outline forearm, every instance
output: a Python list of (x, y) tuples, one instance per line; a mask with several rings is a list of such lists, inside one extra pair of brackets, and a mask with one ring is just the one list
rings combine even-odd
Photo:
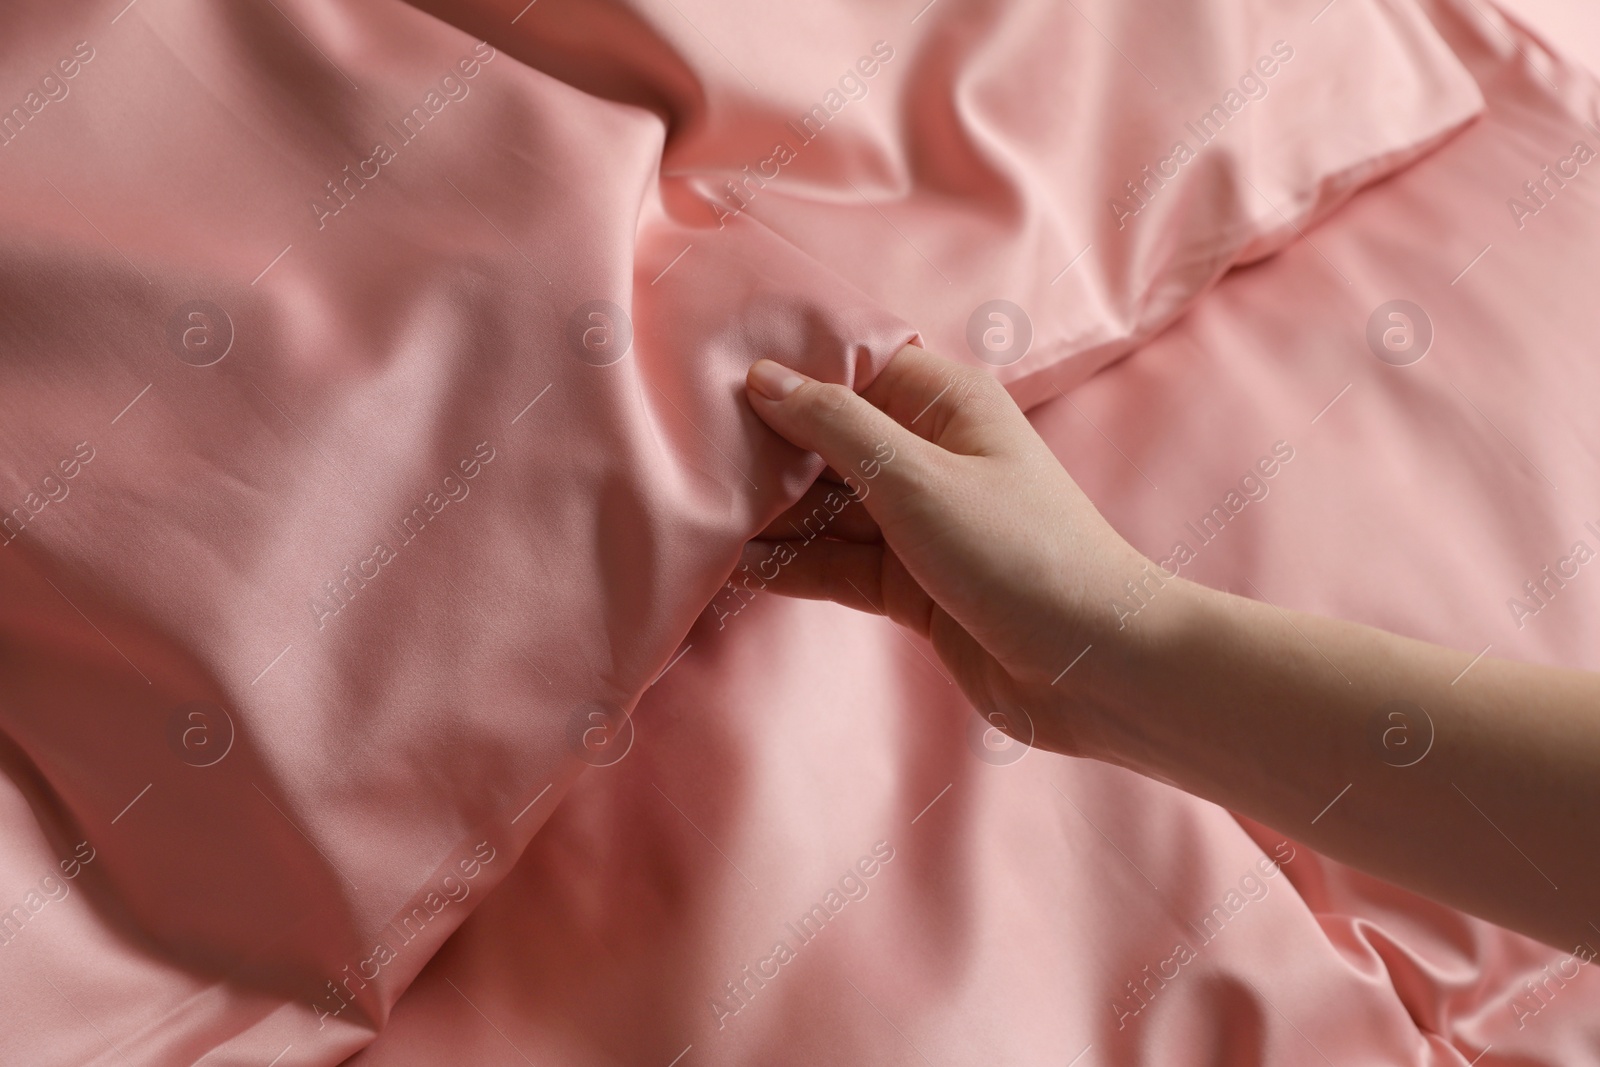
[[(1600, 677), (1483, 658), (1463, 675), (1471, 656), (1363, 627), (1294, 613), (1151, 574), (1145, 560), (1101, 517), (993, 378), (907, 346), (860, 396), (763, 361), (749, 372), (751, 407), (775, 430), (843, 474), (887, 453), (862, 504), (871, 520), (797, 552), (767, 588), (881, 612), (927, 636), (975, 706), (993, 723), (1010, 722), (1017, 706), (1030, 709), (1030, 744), (1131, 766), (1259, 820), (1358, 867), (1571, 951), (1583, 940), (1600, 939)], [(820, 501), (815, 489), (763, 534), (786, 539)], [(1153, 593), (1147, 610), (1106, 609), (1136, 582)], [(1413, 703), (1398, 720), (1374, 721), (1393, 700)]]
[(1123, 647), (1124, 666), (1098, 717), (1105, 758), (1154, 775), (1297, 837), (1331, 856), (1569, 951), (1582, 939), (1599, 945), (1600, 867), (1600, 685), (1595, 676), (1484, 658), (1455, 683), (1471, 656), (1354, 624), (1278, 609), (1183, 582), (1163, 610)]

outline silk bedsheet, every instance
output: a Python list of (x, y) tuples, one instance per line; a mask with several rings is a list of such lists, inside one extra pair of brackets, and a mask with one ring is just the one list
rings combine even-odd
[[(1267, 1064), (1576, 1065), (1600, 1063), (1600, 979), (1576, 959), (1326, 861), (1285, 833), (1248, 823), (1160, 784), (1092, 763), (988, 749), (930, 650), (886, 623), (832, 607), (767, 598), (701, 618), (678, 662), (642, 699), (627, 754), (581, 779), (514, 871), (425, 969), (359, 1067), (466, 1061), (481, 1063)], [(1497, 10), (1440, 4), (1432, 12), (1488, 97), (1486, 118), (1435, 155), (1367, 192), (1277, 258), (1230, 275), (1173, 329), (1085, 385), (1032, 410), (1033, 422), (1116, 527), (1156, 559), (1188, 543), (1187, 576), (1252, 597), (1379, 625), (1461, 649), (1462, 686), (1478, 653), (1600, 669), (1600, 585), (1586, 569), (1540, 605), (1524, 587), (1582, 542), (1600, 545), (1596, 340), (1600, 311), (1586, 290), (1600, 268), (1600, 198), (1588, 174), (1536, 202), (1522, 186), (1599, 140), (1593, 79)], [(1380, 360), (1366, 338), (1375, 312), (1396, 298), (1420, 305), (1432, 334), (1426, 346)], [(1484, 853), (1524, 870), (1530, 894), (1550, 892), (1535, 864), (1483, 824)], [(1245, 502), (1220, 533), (1193, 531), (1232, 492)], [(1292, 456), (1272, 478), (1241, 482), (1273, 450)], [(807, 916), (838, 903), (821, 932)]]
[[(751, 224), (704, 242), (653, 186), (667, 130), (394, 4), (377, 43), (352, 8), (269, 5), (228, 10), (145, 0), (96, 8), (93, 35), (55, 39), (26, 17), (12, 46), (41, 63), (27, 130), (5, 146), (8, 518), (4, 565), (6, 914), (4, 1057), (29, 1062), (332, 1064), (384, 1032), (372, 1059), (720, 1062), (1178, 1060), (1190, 1054), (1291, 1063), (1313, 1045), (1352, 1055), (1472, 1045), (1514, 1011), (1494, 998), (1551, 954), (1326, 868), (1293, 843), (1147, 784), (1080, 767), (1048, 779), (1051, 809), (1012, 792), (1053, 765), (988, 749), (926, 655), (896, 632), (819, 607), (754, 603), (714, 636), (695, 614), (719, 593), (717, 561), (816, 472), (738, 408), (741, 365), (760, 352), (843, 382), (862, 381), (913, 331), (911, 308), (863, 291), (771, 229)], [(1240, 373), (1214, 352), (1161, 386), (1124, 371), (1067, 404), (1106, 435), (1072, 439), (1059, 404), (1036, 417), (1115, 519), (1152, 554), (1171, 527), (1146, 528), (1162, 443), (1201, 434), (1171, 410)], [(1556, 63), (1519, 82), (1515, 31), (1463, 6), (1434, 13), (1449, 42), (1533, 146), (1508, 133), (1469, 163), (1530, 164), (1589, 103)], [(1261, 543), (1238, 566), (1268, 594), (1453, 641), (1403, 613), (1272, 570)], [(1585, 1000), (1576, 981), (1499, 1046), (1550, 1058)], [(1319, 275), (1269, 284), (1285, 320), (1276, 352), (1298, 351)], [(1152, 906), (1198, 924), (1220, 904), (1227, 930), (1179, 965)], [(1554, 244), (1526, 242), (1521, 276), (1551, 286), (1558, 263), (1584, 270), (1576, 220)], [(1531, 495), (1475, 549), (1528, 549), (1545, 498)], [(1537, 285), (1515, 307), (1476, 296), (1475, 345), (1524, 324)], [(1230, 414), (1218, 399), (1212, 461), (1245, 457), (1249, 404)], [(480, 921), (399, 1000), (446, 935), (487, 899)], [(1526, 651), (1579, 662), (1585, 634), (1566, 631)], [(1415, 256), (1417, 200), (1380, 219)], [(1111, 439), (1130, 467), (1080, 468), (1079, 451)], [(1521, 344), (1545, 349), (1571, 327), (1571, 309), (1544, 307), (1546, 332)], [(1361, 1005), (1307, 1027), (1305, 1004), (1331, 998)], [(1225, 549), (1207, 547), (1195, 573), (1226, 584)], [(587, 745), (595, 731), (627, 742), (609, 767)], [(1584, 395), (1581, 368), (1560, 364), (1560, 401)], [(1125, 853), (1127, 869), (1085, 851), (1073, 831)], [(1218, 342), (1247, 354), (1267, 342), (1239, 326)], [(632, 732), (623, 713), (665, 667)], [(886, 910), (876, 941), (848, 923)], [(586, 261), (544, 261), (546, 248), (586, 249)], [(1201, 309), (1222, 317), (1238, 277)], [(1351, 286), (1377, 279), (1330, 255)], [(1435, 203), (1441, 234), (1464, 217)], [(388, 121), (384, 152), (363, 139)], [(1406, 569), (1397, 588), (1432, 590)], [(660, 813), (617, 803), (641, 793)]]

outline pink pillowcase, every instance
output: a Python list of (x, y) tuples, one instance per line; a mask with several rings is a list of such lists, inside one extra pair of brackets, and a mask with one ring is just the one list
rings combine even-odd
[[(639, 1), (563, 9), (564, 18), (523, 22), (516, 38), (525, 55), (589, 90), (663, 109), (676, 118), (664, 156), (667, 201), (689, 226), (771, 228), (917, 327), (925, 343), (943, 353), (990, 365), (1026, 404), (1085, 378), (1170, 322), (1227, 269), (1282, 248), (1358, 189), (1424, 154), (1480, 112), (1484, 101), (1471, 78), (1412, 0), (1337, 0), (1324, 8), (1217, 1), (933, 3), (918, 12), (828, 0), (782, 16), (711, 20), (712, 7)], [(579, 59), (571, 54), (584, 24), (591, 30)]]
[[(1410, 0), (1340, 0), (1324, 9), (1219, 1), (1148, 0), (1138, 4), (998, 4), (974, 14), (969, 5), (931, 7), (874, 89), (883, 95), (872, 121), (842, 128), (837, 142), (795, 167), (816, 177), (798, 193), (751, 205), (754, 213), (908, 319), (940, 351), (991, 365), (1026, 405), (1080, 381), (1168, 324), (1225, 271), (1291, 243), (1357, 189), (1411, 162), (1478, 114), (1484, 106), (1477, 85)], [(853, 187), (827, 175), (852, 156), (862, 163)], [(820, 219), (843, 211), (855, 217), (854, 226), (821, 226)]]

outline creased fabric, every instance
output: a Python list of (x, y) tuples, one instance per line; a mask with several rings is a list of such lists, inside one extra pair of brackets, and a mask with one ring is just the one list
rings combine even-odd
[(671, 131), (662, 163), (663, 197), (690, 226), (767, 226), (915, 324), (931, 348), (992, 369), (1028, 405), (1077, 383), (1167, 325), (1227, 269), (1280, 248), (1358, 189), (1406, 165), (1477, 116), (1483, 104), (1477, 86), (1411, 0), (1342, 0), (1337, 20), (1310, 3), (1282, 7), (1239, 2), (1110, 4), (936, 3), (916, 10), (827, 2), (780, 15), (658, 0), (544, 1), (503, 30), (524, 6), (512, 0), (431, 0), (421, 6), (504, 45), (513, 54), (595, 95), (666, 114)]
[[(626, 716), (651, 683), (717, 685), (693, 631), (745, 539), (801, 492), (818, 465), (772, 437), (741, 403), (743, 370), (763, 354), (857, 387), (914, 335), (959, 356), (983, 301), (1012, 300), (1036, 332), (1029, 353), (1004, 366), (1020, 317), (977, 317), (981, 348), (1026, 403), (1084, 376), (1166, 324), (1232, 264), (1277, 249), (1358, 187), (1416, 159), (1476, 115), (1482, 100), (1456, 57), (1472, 32), (1438, 35), (1411, 5), (1353, 1), (1291, 19), (1295, 52), (1184, 177), (1123, 218), (1116, 187), (1168, 153), (1169, 123), (1223, 97), (1276, 42), (1260, 12), (1150, 7), (1172, 35), (1142, 35), (1120, 15), (1030, 5), (863, 14), (832, 9), (716, 22), (689, 8), (288, 2), (217, 7), (184, 0), (121, 1), (74, 11), (31, 0), (0, 15), (0, 528), (0, 989), (0, 1061), (35, 1063), (335, 1064), (371, 1042), (435, 952), (502, 882), (576, 781), (633, 731)], [(1021, 826), (930, 903), (907, 890), (893, 953), (872, 965), (931, 976), (887, 1002), (871, 978), (858, 990), (875, 1013), (819, 1029), (837, 989), (799, 980), (783, 1026), (744, 1030), (774, 1060), (821, 1040), (820, 1058), (862, 1058), (911, 1006), (945, 1015), (926, 1052), (1055, 1054), (1078, 1027), (1049, 1012), (1083, 962), (1064, 951), (1022, 999), (1059, 1024), (1011, 1033), (950, 1011), (962, 1002), (1002, 1019), (1003, 986), (970, 1001), (969, 963), (918, 940), (935, 919), (968, 954), (1000, 960), (1006, 940), (977, 919), (1002, 898), (1015, 931), (1032, 927), (1047, 894), (1017, 893), (999, 847), (1049, 839)], [(675, 934), (704, 965), (664, 995), (648, 987), (671, 970), (623, 966), (640, 1028), (551, 1025), (539, 1040), (573, 1059), (673, 1055), (712, 1017), (699, 979), (770, 959), (771, 913), (733, 909)], [(552, 868), (578, 878), (606, 854), (668, 876), (687, 862), (686, 845), (732, 846), (696, 801), (748, 789), (728, 812), (765, 840), (757, 794), (791, 809), (793, 839), (813, 837), (821, 807), (795, 808), (795, 769), (725, 742), (674, 762), (650, 786), (695, 835), (570, 849)], [(750, 864), (791, 918), (872, 884), (850, 917), (937, 875), (939, 860), (861, 825), (809, 875)], [(1260, 857), (1226, 815), (1175, 800), (1158, 834), (1189, 849), (1189, 904)], [(831, 117), (813, 146), (729, 219), (712, 208), (723, 182), (768, 157), (772, 126), (820, 104)], [(1149, 961), (1161, 946), (1081, 908), (1060, 915), (1100, 927), (1091, 957)], [(964, 716), (950, 697), (905, 697), (879, 661), (835, 684)], [(898, 814), (914, 772), (861, 753), (861, 781)], [(1239, 950), (1249, 956), (1317, 924), (1293, 907)], [(595, 921), (671, 919), (654, 888)], [(810, 29), (859, 27), (861, 44), (798, 46)], [(1067, 109), (1041, 109), (1065, 70), (1088, 88)], [(913, 824), (986, 810), (961, 796), (952, 792)], [(1195, 1018), (1235, 1005), (1268, 1019), (1227, 981)], [(1154, 1024), (1142, 1056), (1189, 1039), (1184, 1025)], [(873, 632), (807, 614), (806, 639)], [(635, 960), (649, 937), (626, 925), (605, 951)], [(1409, 1031), (1388, 1008), (1371, 1022), (1374, 1048)], [(1292, 1056), (1287, 1034), (1261, 1021), (1262, 1054)], [(1331, 986), (1345, 972), (1326, 955), (1302, 979)], [(1559, 125), (1547, 98), (1516, 87), (1508, 95)], [(878, 660), (923, 653), (878, 631)], [(722, 894), (687, 874), (651, 885)], [(448, 1042), (453, 1020), (441, 1016), (422, 1030)], [(766, 724), (746, 718), (740, 738), (762, 742)], [(397, 1037), (373, 1055), (429, 1047)], [(850, 70), (876, 93), (851, 100)], [(963, 837), (939, 847), (965, 864)]]
[[(830, 606), (759, 597), (720, 626), (712, 610), (691, 631), (689, 652), (640, 702), (635, 745), (621, 763), (586, 774), (502, 886), (425, 969), (359, 1067), (429, 1064), (454, 1056), (485, 1063), (754, 1063), (1255, 1064), (1582, 1065), (1600, 1062), (1599, 979), (1576, 959), (1325, 860), (1293, 839), (1121, 770), (1030, 753), (980, 759), (969, 729), (979, 722), (941, 674), (932, 652), (883, 622)], [(1281, 604), (1376, 624), (1460, 649), (1463, 668), (1480, 652), (1595, 669), (1597, 597), (1586, 571), (1521, 626), (1506, 602), (1600, 522), (1592, 482), (1595, 307), (1578, 290), (1595, 269), (1600, 203), (1586, 182), (1571, 182), (1521, 227), (1505, 201), (1579, 140), (1594, 146), (1595, 81), (1513, 22), (1442, 3), (1430, 13), (1487, 95), (1486, 116), (1436, 154), (1357, 198), (1281, 255), (1225, 278), (1190, 315), (1129, 358), (1031, 415), (1035, 425), (1112, 523), (1153, 559), (1187, 543), (1186, 577)], [(1365, 337), (1373, 310), (1400, 296), (1422, 305), (1434, 330), (1430, 351), (1411, 367), (1381, 363)], [(1484, 853), (1525, 872), (1529, 893), (1550, 892), (1532, 865), (1483, 823)], [(1248, 502), (1208, 542), (1189, 530), (1233, 491)], [(841, 881), (881, 841), (895, 854), (870, 877)], [(845, 901), (820, 928), (806, 917), (833, 891)]]

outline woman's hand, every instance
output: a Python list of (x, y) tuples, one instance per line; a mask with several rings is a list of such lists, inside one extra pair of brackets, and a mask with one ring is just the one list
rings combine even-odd
[[(749, 371), (749, 403), (775, 431), (826, 459), (832, 474), (750, 545), (745, 562), (775, 591), (880, 612), (928, 637), (966, 695), (993, 725), (1030, 744), (1125, 765), (1250, 816), (1353, 865), (1590, 959), (1600, 955), (1600, 675), (1483, 658), (1346, 622), (1284, 610), (1163, 575), (1110, 528), (1057, 462), (1001, 386), (987, 376), (907, 346), (861, 396), (762, 360)], [(1132, 584), (1151, 605), (1123, 629), (1115, 606)], [(843, 505), (843, 492), (854, 488), (862, 502)]]
[(996, 726), (1023, 741), (1074, 755), (1094, 754), (1099, 688), (1130, 651), (1112, 606), (1130, 581), (1170, 583), (1107, 524), (1043, 443), (1004, 388), (991, 377), (909, 346), (900, 351), (861, 396), (840, 385), (817, 382), (768, 360), (754, 364), (747, 378), (751, 405), (764, 421), (792, 443), (823, 456), (830, 472), (747, 547), (744, 561), (772, 590), (786, 595), (827, 600), (882, 614), (928, 638), (970, 701)]

